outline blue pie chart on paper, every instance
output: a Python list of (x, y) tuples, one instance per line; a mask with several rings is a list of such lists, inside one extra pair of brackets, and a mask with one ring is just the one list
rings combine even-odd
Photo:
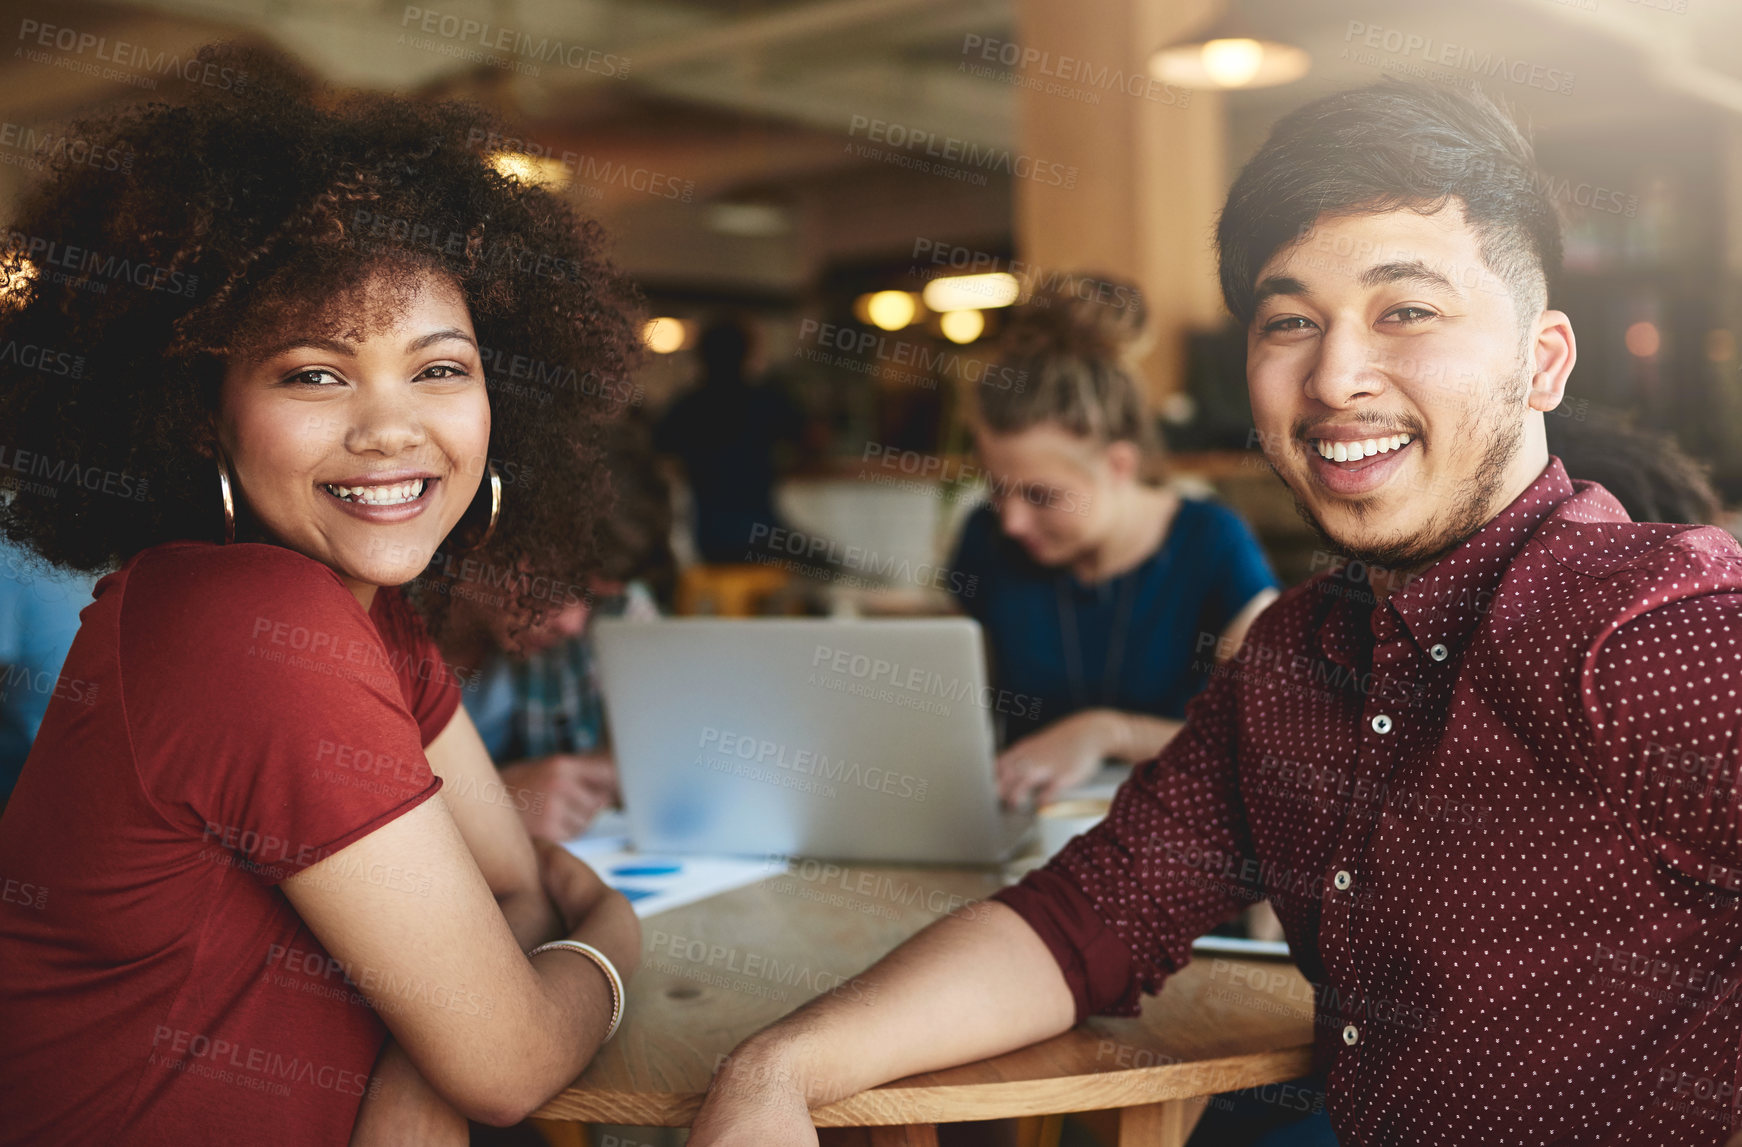
[(646, 864), (627, 864), (614, 867), (610, 870), (614, 877), (653, 877), (674, 875), (682, 871), (682, 865), (678, 863), (648, 863)]

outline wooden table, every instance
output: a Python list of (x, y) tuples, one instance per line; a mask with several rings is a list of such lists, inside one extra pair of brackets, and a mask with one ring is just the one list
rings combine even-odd
[[(536, 1113), (539, 1119), (644, 1126), (686, 1126), (694, 1117), (717, 1064), (743, 1038), (855, 974), (940, 915), (991, 894), (1002, 884), (995, 871), (825, 864), (806, 860), (788, 873), (643, 921), (644, 959), (631, 985), (623, 1027), (576, 1082)], [(935, 1144), (935, 1123), (1118, 1109), (1120, 1147), (1181, 1145), (1209, 1095), (1302, 1077), (1311, 1067), (1312, 999), (1307, 982), (1282, 962), (1233, 960), (1199, 956), (1133, 1019), (1094, 1018), (1057, 1038), (984, 1061), (898, 1080), (813, 1111), (817, 1127), (864, 1127), (872, 1144)]]

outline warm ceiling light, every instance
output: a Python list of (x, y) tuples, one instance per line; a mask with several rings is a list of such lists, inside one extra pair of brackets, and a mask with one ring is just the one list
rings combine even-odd
[(996, 272), (983, 274), (945, 277), (932, 280), (924, 288), (922, 297), (927, 307), (935, 311), (944, 312), (987, 309), (1009, 306), (1015, 303), (1020, 293), (1020, 284), (1016, 277), (1007, 273)]
[(670, 317), (657, 317), (648, 321), (643, 328), (643, 339), (649, 349), (658, 354), (670, 354), (682, 349), (686, 340), (686, 332), (683, 324), (680, 320)]
[(900, 330), (911, 324), (918, 313), (917, 303), (909, 292), (894, 290), (883, 290), (861, 297), (864, 320), (881, 329), (888, 331)]
[(515, 152), (495, 152), (488, 157), (489, 164), (500, 174), (530, 186), (537, 186), (552, 190), (559, 190), (567, 186), (572, 178), (573, 170), (559, 158)]
[(1265, 51), (1261, 41), (1245, 38), (1211, 40), (1203, 45), (1200, 55), (1204, 68), (1219, 87), (1228, 88), (1244, 87), (1257, 76), (1263, 64)]
[(753, 202), (717, 202), (708, 205), (706, 212), (707, 226), (719, 233), (748, 238), (771, 238), (786, 235), (793, 229), (789, 210), (777, 204)]
[(951, 341), (958, 344), (971, 343), (983, 333), (985, 328), (985, 319), (981, 311), (976, 309), (967, 309), (946, 312), (940, 316), (940, 328), (944, 336)]
[(1257, 37), (1233, 11), (1198, 33), (1157, 51), (1150, 57), (1149, 72), (1157, 80), (1190, 88), (1211, 89), (1246, 89), (1279, 85), (1297, 80), (1310, 69), (1310, 55), (1293, 45)]

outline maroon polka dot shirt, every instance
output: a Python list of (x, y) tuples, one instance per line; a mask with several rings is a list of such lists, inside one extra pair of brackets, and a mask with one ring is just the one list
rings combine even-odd
[(1185, 731), (1122, 787), (1106, 820), (999, 898), (1023, 915), (1055, 953), (1082, 1014), (1129, 1014), (1189, 959), (1191, 941), (1262, 897), (1273, 903), (1317, 1006), (1316, 1062), (1328, 1078), (1331, 1121), (1347, 1145), (1719, 1145), (1738, 1127), (1742, 1032), (1742, 807), (1736, 782), (1742, 720), (1742, 547), (1717, 528), (1632, 523), (1602, 487), (1571, 480), (1554, 460), (1510, 507), (1454, 552), (1376, 606), (1367, 582), (1333, 572), (1289, 591), (1261, 616), (1242, 647), (1190, 706)]

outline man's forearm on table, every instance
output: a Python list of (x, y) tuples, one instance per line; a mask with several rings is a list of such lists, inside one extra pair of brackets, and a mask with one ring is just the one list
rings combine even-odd
[(1076, 1014), (1072, 994), (1050, 950), (1014, 910), (991, 901), (972, 905), (929, 927), (860, 975), (743, 1043), (721, 1068), (714, 1090), (782, 1088), (801, 1091), (809, 1107), (824, 1105), (890, 1080), (985, 1058), (1059, 1034), (1072, 1026)]

